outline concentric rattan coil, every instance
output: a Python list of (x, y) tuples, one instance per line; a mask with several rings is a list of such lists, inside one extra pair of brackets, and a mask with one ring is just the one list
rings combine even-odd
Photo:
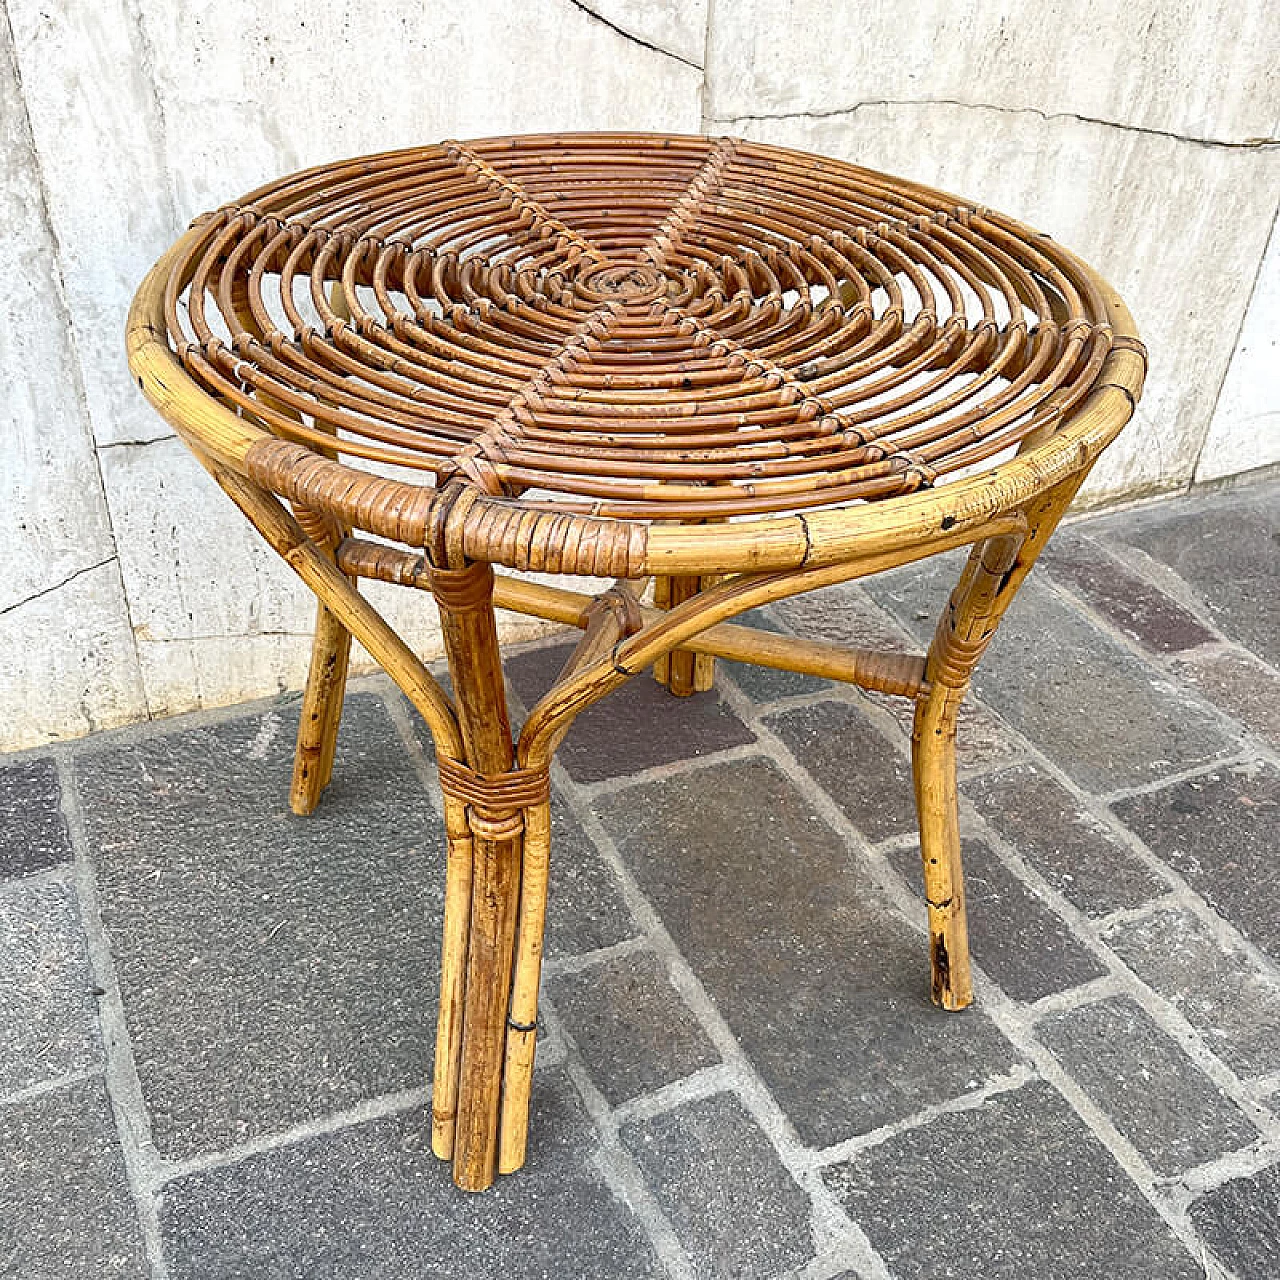
[[(455, 475), (476, 490), (532, 510), (631, 521), (708, 521), (876, 500), (931, 487), (1053, 431), (1096, 384), (1113, 337), (1096, 277), (1050, 240), (1005, 217), (852, 165), (744, 141), (640, 135), (570, 135), (446, 143), (310, 170), (272, 184), (206, 216), (170, 272), (165, 299), (166, 336), (192, 378), (217, 399), (284, 440), (390, 480), (382, 505)], [(279, 466), (297, 469), (292, 450)]]

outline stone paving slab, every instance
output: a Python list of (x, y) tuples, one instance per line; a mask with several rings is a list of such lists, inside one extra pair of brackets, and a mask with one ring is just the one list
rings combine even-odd
[(1280, 1165), (1274, 1165), (1253, 1176), (1233, 1179), (1200, 1199), (1191, 1208), (1192, 1221), (1206, 1242), (1232, 1269), (1237, 1280), (1273, 1280), (1280, 1272)]
[(560, 797), (556, 796), (552, 806), (552, 864), (547, 909), (546, 952), (549, 957), (577, 955), (617, 944), (635, 936), (638, 931), (624, 900), (616, 876)]
[(1274, 750), (1280, 750), (1280, 678), (1274, 670), (1250, 654), (1232, 647), (1185, 655), (1171, 666), (1174, 675), (1193, 686), (1205, 697), (1258, 735)]
[(1178, 653), (1215, 640), (1215, 634), (1185, 607), (1140, 577), (1096, 542), (1069, 529), (1057, 534), (1043, 553), (1042, 563), (1051, 576), (1082, 594), (1101, 616), (1147, 649), (1158, 654)]
[(623, 1141), (634, 1156), (676, 1231), (697, 1277), (731, 1280), (735, 1277), (773, 1275), (798, 1267), (813, 1255), (809, 1199), (781, 1165), (776, 1152), (736, 1097), (719, 1093), (623, 1129)]
[(1007, 1069), (1016, 1055), (979, 1009), (949, 1016), (929, 1006), (927, 952), (922, 938), (893, 910), (861, 864), (785, 778), (768, 761), (748, 759), (626, 791), (598, 805), (603, 822), (674, 940), (803, 1140), (820, 1148), (904, 1117), (921, 1107), (964, 1093), (990, 1075)]
[[(595, 782), (753, 742), (754, 737), (715, 692), (701, 697), (674, 699), (647, 673), (641, 674), (576, 718), (556, 757), (577, 782)], [(572, 645), (557, 644), (519, 654), (507, 666), (508, 679), (526, 707), (532, 706), (551, 684), (572, 651)], [(662, 732), (654, 732), (655, 723), (663, 725)]]
[(1064, 1102), (1048, 1085), (1033, 1083), (982, 1105), (906, 1132), (827, 1172), (827, 1181), (899, 1280), (1020, 1280), (1029, 1276), (1074, 1280), (1203, 1280), (1202, 1270)]
[(1062, 1012), (1040, 1022), (1036, 1034), (1147, 1160), (1162, 1174), (1176, 1173), (1253, 1142), (1260, 1136), (1241, 1109), (1223, 1096), (1167, 1034), (1159, 1030), (1133, 1000), (1120, 997)]
[(1280, 1068), (1280, 976), (1273, 967), (1259, 962), (1238, 946), (1219, 937), (1203, 920), (1180, 906), (1172, 905), (1110, 927), (1104, 935), (1109, 946), (1151, 989), (1170, 1002), (1201, 1034), (1209, 1048), (1226, 1063), (1246, 1075), (1264, 1075)]
[(1277, 549), (1280, 544), (1280, 486), (1266, 482), (1208, 495), (1186, 503), (1163, 503), (1090, 521), (1091, 535), (1116, 548), (1135, 547), (1170, 570), (1190, 600), (1202, 603), (1215, 626), (1227, 636), (1238, 641), (1274, 667), (1280, 664), (1280, 629), (1276, 624)]
[(843, 583), (780, 601), (771, 607), (791, 631), (804, 637), (854, 647), (904, 650), (911, 648), (912, 634), (870, 597), (864, 588), (857, 583)]
[(149, 1274), (135, 1208), (102, 1079), (95, 1076), (0, 1108), (0, 1275), (18, 1280), (68, 1280), (81, 1277), (97, 1280), (141, 1280)]
[(0, 887), (0, 1097), (61, 1077), (87, 1071), (101, 1065), (102, 1051), (92, 982), (74, 891), (59, 881), (26, 880)]
[(342, 766), (317, 813), (304, 820), (289, 814), (287, 801), (293, 728), (275, 711), (83, 757), (76, 767), (104, 924), (111, 939), (123, 1002), (156, 1147), (173, 1160), (236, 1144), (354, 1104), (360, 1099), (424, 1084), (432, 1052), (442, 890), (443, 833), (381, 702), (359, 694), (348, 700), (338, 747)]
[(1209, 772), (1114, 804), (1115, 813), (1159, 856), (1181, 874), (1217, 910), (1280, 964), (1280, 918), (1273, 893), (1280, 839), (1280, 771), (1262, 762)]
[(51, 759), (37, 758), (0, 767), (0, 879), (26, 875), (71, 861), (72, 847), (61, 809), (61, 792), (55, 763)]
[(1034, 764), (1024, 763), (1005, 771), (962, 781), (961, 792), (973, 801), (980, 814), (1020, 857), (1078, 909), (1092, 916), (1104, 916), (1115, 910), (1134, 908), (1166, 892), (1168, 886), (1096, 816), (1068, 791)]
[[(222, 1280), (458, 1277), (797, 1280), (1000, 1280), (1004, 1277), (1273, 1280), (1280, 1271), (1280, 967), (1275, 932), (1276, 691), (1274, 483), (1086, 519), (1065, 530), (996, 638), (961, 726), (962, 822), (976, 962), (991, 980), (964, 1014), (932, 1008), (904, 734), (911, 707), (830, 684), (724, 664), (724, 693), (674, 701), (644, 675), (574, 728), (557, 771), (545, 988), (547, 1002), (528, 1167), (478, 1198), (457, 1192), (427, 1145), (425, 1105), (434, 1034), (443, 837), (429, 782), (430, 743), (400, 737), (407, 706), (384, 680), (357, 680), (346, 709), (333, 786), (310, 819), (286, 809), (297, 697), (108, 733), (0, 764), (0, 1277)], [(762, 624), (849, 643), (910, 648), (926, 641), (959, 566), (952, 561), (844, 587), (761, 610)], [(512, 654), (520, 698), (533, 699), (568, 653), (559, 639)]]
[(632, 952), (582, 971), (551, 979), (545, 987), (595, 1084), (614, 1106), (721, 1061), (719, 1055), (670, 982), (663, 964), (654, 954)]
[(780, 712), (765, 718), (766, 726), (779, 736), (800, 763), (860, 831), (872, 842), (915, 830), (916, 822), (909, 762), (885, 740), (864, 711), (850, 703), (828, 701)]
[(431, 1156), (426, 1113), (417, 1109), (373, 1120), (177, 1180), (166, 1187), (162, 1216), (171, 1280), (300, 1280), (331, 1276), (343, 1280), (419, 1280), (423, 1277), (482, 1280), (498, 1277), (615, 1277), (619, 1280), (647, 1280), (664, 1274), (634, 1216), (611, 1192), (589, 1157), (596, 1145), (580, 1103), (563, 1076), (555, 1075), (535, 1083), (533, 1119), (540, 1137), (522, 1174), (499, 1181), (486, 1195), (465, 1195), (452, 1186), (447, 1166)]

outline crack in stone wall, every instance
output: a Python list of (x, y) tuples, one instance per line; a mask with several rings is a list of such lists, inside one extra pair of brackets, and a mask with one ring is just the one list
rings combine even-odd
[(868, 99), (846, 106), (820, 110), (811, 109), (772, 113), (755, 113), (726, 116), (708, 115), (704, 117), (707, 123), (720, 125), (773, 120), (806, 119), (830, 119), (855, 115), (866, 108), (877, 108), (944, 106), (1014, 115), (1029, 114), (1047, 122), (1064, 119), (1150, 136), (1162, 137), (1198, 146), (1235, 150), (1263, 150), (1280, 147), (1280, 137), (1260, 137), (1237, 140), (1228, 140), (1179, 133), (1071, 112), (1048, 112), (1032, 106), (1013, 107), (948, 98), (918, 98), (914, 99)]
[(81, 577), (114, 562), (116, 557), (112, 555), (74, 571), (58, 581), (0, 609), (0, 617), (9, 614), (33, 602), (63, 589)]
[(650, 42), (618, 25), (578, 0), (567, 0), (573, 7), (634, 44), (672, 59), (700, 72), (705, 70), (704, 66), (670, 50)]

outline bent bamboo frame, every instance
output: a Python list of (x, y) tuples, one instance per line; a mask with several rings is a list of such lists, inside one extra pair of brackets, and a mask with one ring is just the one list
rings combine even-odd
[[(809, 672), (915, 700), (912, 752), (936, 1002), (957, 1009), (971, 999), (955, 776), (955, 722), (976, 661), (1090, 466), (1131, 416), (1145, 377), (1145, 354), (1124, 304), (1087, 264), (1023, 224), (938, 191), (838, 162), (740, 140), (601, 133), (452, 142), (312, 169), (269, 184), (199, 220), (159, 261), (140, 286), (128, 322), (128, 360), (141, 389), (320, 602), (290, 800), (300, 813), (313, 809), (331, 773), (350, 639), (358, 637), (424, 716), (436, 744), (448, 847), (431, 1141), (460, 1186), (477, 1190), (524, 1162), (550, 847), (549, 768), (556, 746), (580, 712), (647, 667), (681, 695), (709, 685), (715, 656)], [(926, 654), (887, 653), (765, 633), (730, 620), (754, 606), (884, 570), (963, 545), (971, 555)], [(506, 607), (582, 628), (582, 642), (511, 741), (493, 609)], [(354, 585), (363, 576), (428, 590), (436, 597), (454, 687), (451, 699)], [(491, 572), (490, 566), (617, 578), (600, 598)], [(653, 578), (655, 608), (639, 603), (638, 583)]]

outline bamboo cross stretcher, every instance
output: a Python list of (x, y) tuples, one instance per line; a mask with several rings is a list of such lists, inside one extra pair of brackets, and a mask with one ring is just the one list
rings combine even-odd
[[(1145, 354), (1124, 304), (1090, 268), (1037, 231), (934, 190), (825, 158), (733, 140), (602, 133), (453, 142), (354, 160), (290, 175), (198, 220), (143, 281), (129, 318), (129, 361), (141, 388), (243, 513), (316, 594), (319, 605), (290, 798), (297, 813), (313, 811), (331, 775), (352, 636), (361, 642), (422, 714), (435, 743), (448, 843), (440, 1002), (432, 1100), (433, 1146), (463, 1188), (478, 1190), (524, 1163), (550, 853), (550, 763), (579, 712), (649, 668), (676, 696), (711, 687), (716, 657), (811, 673), (914, 700), (912, 759), (927, 899), (933, 1000), (951, 1010), (972, 1000), (956, 795), (955, 722), (977, 660), (1093, 462), (1133, 413), (1145, 377)], [(763, 632), (731, 621), (753, 607), (967, 546), (971, 554), (925, 654), (888, 653)], [(505, 608), (580, 628), (581, 641), (514, 738), (507, 711), (494, 609)], [(430, 592), (439, 610), (453, 697), (357, 589), (365, 578)], [(495, 571), (494, 567), (613, 578), (596, 597)]]

